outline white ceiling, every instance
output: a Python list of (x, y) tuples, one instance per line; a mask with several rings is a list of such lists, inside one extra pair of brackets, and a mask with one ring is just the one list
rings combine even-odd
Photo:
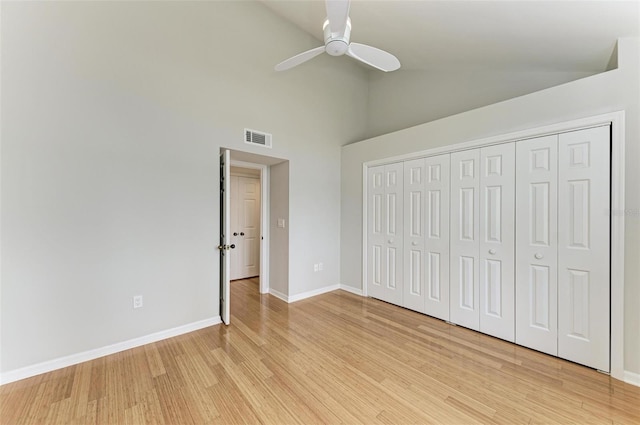
[[(448, 70), (555, 71), (600, 72), (605, 70), (618, 37), (640, 36), (640, 1), (522, 1), (518, 0), (498, 1), (354, 0), (351, 5), (352, 41), (373, 45), (396, 55), (401, 62), (403, 70)], [(322, 45), (322, 26), (326, 13), (323, 1), (300, 0), (296, 1), (262, 0), (267, 7), (318, 39), (318, 45)]]

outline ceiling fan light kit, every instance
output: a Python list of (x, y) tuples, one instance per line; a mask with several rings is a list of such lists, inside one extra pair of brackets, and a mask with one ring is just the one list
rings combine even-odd
[(324, 52), (332, 56), (338, 56), (347, 55), (376, 69), (386, 72), (397, 70), (401, 67), (398, 59), (390, 53), (374, 47), (358, 43), (350, 43), (351, 27), (351, 21), (348, 15), (350, 4), (350, 0), (326, 0), (327, 17), (323, 25), (324, 41), (325, 45), (303, 52), (284, 61), (275, 66), (275, 71), (284, 71), (307, 61)]

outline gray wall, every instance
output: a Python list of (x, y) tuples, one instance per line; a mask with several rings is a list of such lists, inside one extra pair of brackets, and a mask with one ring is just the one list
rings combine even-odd
[[(285, 295), (289, 294), (289, 242), (290, 238), (289, 231), (289, 195), (288, 191), (289, 183), (289, 161), (271, 166), (269, 178), (270, 198), (269, 224), (270, 228), (270, 255), (269, 259), (270, 265), (270, 289)], [(277, 219), (285, 219), (285, 227), (281, 228), (277, 226)]]
[[(1, 164), (1, 330), (0, 372), (5, 372), (218, 316), (218, 157), (220, 146), (288, 159), (291, 166), (279, 183), (289, 185), (288, 225), (290, 253), (288, 295), (293, 295), (338, 283), (340, 259), (336, 244), (340, 236), (340, 145), (365, 137), (368, 72), (350, 61), (323, 57), (286, 73), (275, 73), (272, 66), (288, 56), (317, 45), (317, 41), (276, 16), (258, 2), (1, 2), (2, 93)], [(243, 143), (243, 127), (273, 133), (273, 150), (254, 148)], [(145, 307), (132, 310), (132, 295), (143, 294)], [(323, 273), (313, 273), (313, 261), (325, 262)], [(282, 270), (276, 265), (274, 287)]]
[(392, 73), (371, 73), (370, 78), (367, 134), (368, 138), (388, 133), (428, 122), (544, 89), (589, 76), (594, 73), (574, 72), (548, 72), (536, 70), (525, 72), (494, 70), (419, 71), (402, 69)]
[[(625, 370), (635, 373), (640, 373), (640, 275), (640, 214), (640, 152), (640, 77), (640, 41), (636, 39), (621, 39), (618, 45), (618, 69), (585, 78), (527, 95), (349, 145), (342, 148), (342, 162), (341, 283), (360, 290), (362, 285), (362, 166), (364, 162), (455, 144), (619, 110), (626, 110), (626, 179), (625, 195), (627, 214), (625, 224), (625, 304), (624, 308)], [(400, 110), (411, 110), (418, 97), (406, 95), (401, 105), (395, 105)]]

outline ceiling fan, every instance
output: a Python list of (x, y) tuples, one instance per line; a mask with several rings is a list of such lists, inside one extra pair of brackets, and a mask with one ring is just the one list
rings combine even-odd
[(350, 0), (326, 0), (327, 17), (324, 23), (323, 28), (325, 45), (301, 53), (283, 61), (275, 66), (275, 71), (283, 71), (289, 69), (305, 62), (324, 52), (332, 56), (340, 56), (345, 54), (379, 70), (387, 72), (396, 70), (400, 68), (400, 62), (394, 55), (382, 50), (368, 45), (357, 43), (350, 43), (351, 23), (349, 16)]

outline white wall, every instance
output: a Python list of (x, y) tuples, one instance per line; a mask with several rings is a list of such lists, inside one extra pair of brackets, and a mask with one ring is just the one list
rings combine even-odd
[[(624, 347), (625, 371), (640, 373), (640, 279), (640, 213), (640, 123), (640, 41), (636, 39), (621, 39), (618, 46), (618, 69), (456, 115), (346, 146), (342, 150), (342, 162), (341, 283), (358, 289), (362, 288), (362, 163), (369, 161), (494, 136), (619, 110), (626, 110), (626, 208), (628, 212), (625, 223), (625, 284)], [(400, 111), (413, 109), (416, 96), (407, 96), (402, 104), (396, 106)]]
[[(323, 57), (285, 73), (273, 73), (273, 64), (318, 43), (256, 2), (1, 2), (2, 94), (1, 163), (2, 191), (0, 369), (2, 373), (218, 316), (218, 155), (220, 146), (288, 159), (290, 256), (289, 296), (339, 283), (339, 199), (340, 145), (364, 138), (367, 98), (367, 73), (350, 61)], [(273, 150), (247, 146), (242, 140), (244, 127), (273, 133)], [(142, 293), (145, 307), (133, 311), (131, 297)], [(324, 259), (324, 273), (313, 273), (312, 263)]]

